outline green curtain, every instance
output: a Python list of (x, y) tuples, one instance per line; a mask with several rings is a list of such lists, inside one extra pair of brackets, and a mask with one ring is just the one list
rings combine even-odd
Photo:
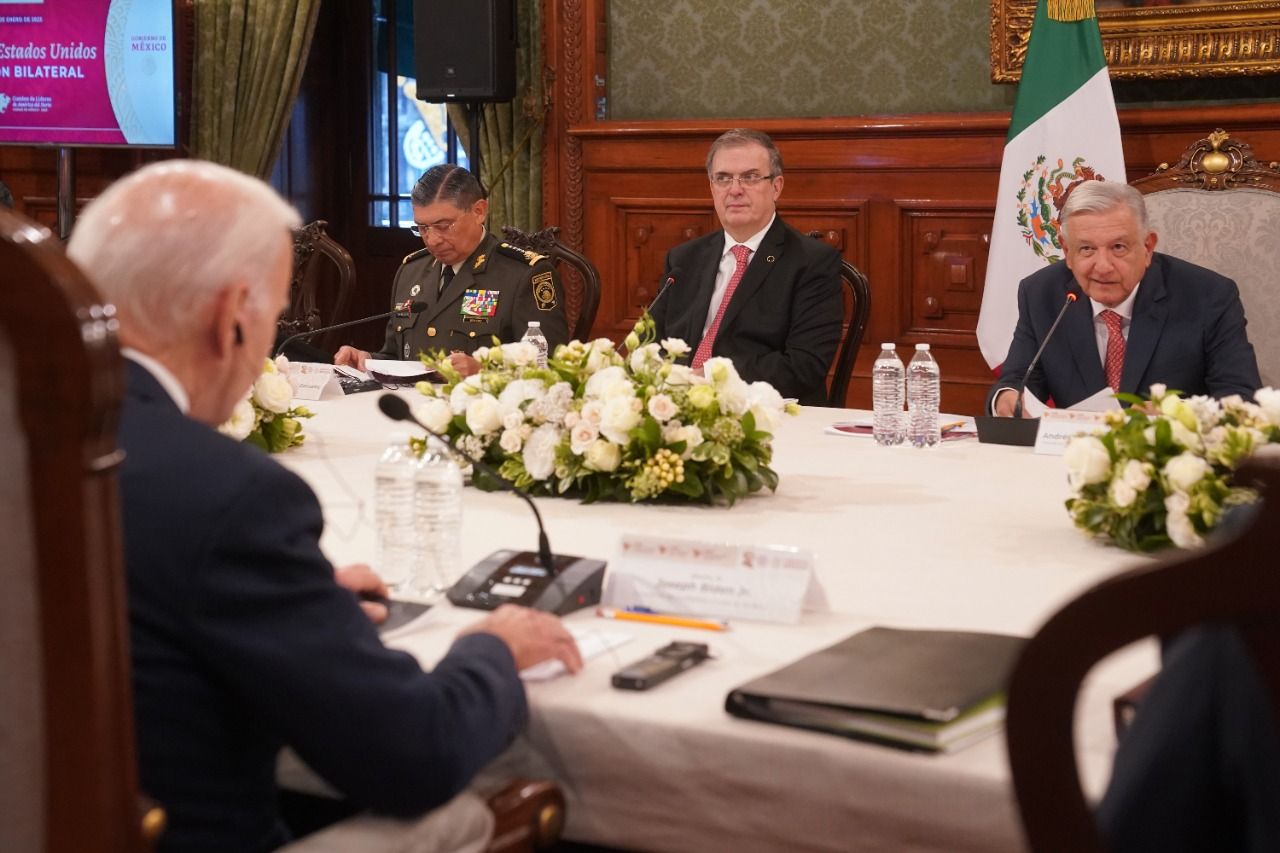
[[(517, 92), (513, 103), (484, 104), (480, 135), (481, 181), (489, 191), (490, 204), (489, 227), (500, 234), (502, 225), (510, 225), (527, 231), (540, 229), (542, 196), (541, 180), (542, 124), (545, 113), (542, 66), (541, 3), (536, 0), (517, 0), (517, 53), (516, 58)], [(449, 113), (464, 145), (469, 144), (470, 134), (465, 108), (450, 104)]]
[(270, 176), (297, 93), (319, 12), (320, 0), (195, 0), (195, 57), (191, 127), (191, 156), (220, 163), (266, 180)]

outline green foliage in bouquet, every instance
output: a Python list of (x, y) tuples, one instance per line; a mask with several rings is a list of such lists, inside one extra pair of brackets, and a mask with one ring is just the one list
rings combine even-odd
[[(710, 359), (700, 372), (674, 362), (690, 348), (677, 338), (657, 342), (653, 320), (646, 314), (625, 341), (627, 355), (618, 355), (611, 340), (603, 338), (587, 343), (576, 341), (558, 347), (545, 368), (537, 366), (534, 346), (526, 343), (498, 344), (475, 351), (481, 372), (463, 379), (442, 352), (425, 355), (422, 361), (446, 377), (445, 385), (420, 384), (416, 387), (426, 397), (415, 412), (430, 429), (449, 435), (460, 447), (495, 467), (503, 477), (536, 495), (575, 495), (585, 502), (679, 500), (730, 504), (763, 488), (776, 489), (778, 477), (771, 467), (771, 429), (784, 414), (799, 411), (766, 382), (743, 382), (728, 359)], [(472, 481), (483, 490), (499, 485), (477, 470)]]
[(219, 430), (232, 438), (252, 444), (270, 453), (277, 453), (302, 444), (305, 440), (300, 419), (313, 417), (313, 413), (305, 407), (292, 405), (293, 389), (286, 376), (288, 361), (281, 357), (274, 361), (270, 359), (265, 360), (263, 372), (255, 381), (246, 397), (237, 403), (229, 420), (220, 426)]
[(1069, 442), (1064, 458), (1073, 495), (1065, 504), (1076, 526), (1132, 551), (1150, 552), (1171, 544), (1184, 549), (1203, 545), (1203, 536), (1215, 527), (1229, 507), (1256, 500), (1254, 491), (1234, 485), (1232, 476), (1239, 463), (1262, 445), (1280, 440), (1280, 393), (1265, 387), (1255, 397), (1257, 403), (1244, 402), (1237, 394), (1220, 401), (1200, 396), (1185, 399), (1158, 384), (1152, 386), (1150, 400), (1127, 394), (1116, 395), (1132, 407), (1107, 414), (1107, 430), (1099, 435), (1078, 436)]

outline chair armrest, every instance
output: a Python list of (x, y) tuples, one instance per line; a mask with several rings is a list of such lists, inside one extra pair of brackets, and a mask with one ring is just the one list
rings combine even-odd
[(554, 783), (544, 780), (516, 779), (490, 797), (488, 803), (496, 823), (492, 840), (488, 848), (489, 853), (516, 853), (520, 851), (548, 850), (559, 838), (564, 826), (566, 807), (564, 795)]

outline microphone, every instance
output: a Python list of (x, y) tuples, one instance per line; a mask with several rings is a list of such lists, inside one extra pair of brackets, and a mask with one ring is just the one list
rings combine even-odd
[(1041, 344), (1027, 368), (1017, 389), (1017, 396), (1013, 414), (1013, 418), (1021, 418), (1023, 407), (1023, 397), (1030, 376), (1033, 370), (1038, 364), (1042, 354), (1064, 316), (1066, 311), (1078, 298), (1075, 293), (1069, 291), (1064, 302), (1053, 323), (1046, 334)]
[(550, 578), (556, 575), (555, 561), (549, 543), (542, 517), (535, 503), (527, 493), (503, 477), (494, 469), (482, 461), (465, 452), (446, 436), (429, 428), (413, 414), (409, 404), (401, 397), (392, 393), (385, 393), (379, 398), (378, 405), (383, 414), (392, 420), (413, 422), (424, 430), (431, 436), (441, 441), (456, 456), (464, 460), (490, 477), (503, 488), (521, 497), (529, 506), (533, 512), (539, 529), (539, 546), (537, 554), (539, 560)]
[(428, 305), (425, 301), (415, 301), (411, 302), (405, 301), (390, 311), (381, 313), (358, 319), (322, 327), (312, 330), (301, 332), (288, 337), (282, 341), (273, 353), (273, 357), (280, 355), (288, 345), (300, 339), (306, 338), (326, 332), (381, 319), (386, 319), (398, 313), (405, 311), (412, 313), (419, 313), (427, 309)]
[[(652, 310), (656, 306), (663, 296), (676, 282), (680, 274), (680, 268), (675, 268), (669, 272), (663, 280), (658, 292), (643, 312), (652, 315)], [(621, 353), (622, 349), (625, 344), (625, 335), (624, 340), (615, 347), (615, 353)]]

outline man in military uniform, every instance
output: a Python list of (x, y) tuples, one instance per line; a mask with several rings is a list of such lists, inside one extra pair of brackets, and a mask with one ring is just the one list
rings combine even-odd
[[(477, 347), (490, 345), (494, 336), (505, 343), (521, 339), (531, 321), (539, 321), (550, 350), (569, 339), (562, 292), (552, 265), (544, 256), (505, 244), (484, 228), (488, 205), (478, 181), (468, 170), (443, 164), (426, 171), (418, 181), (411, 196), (415, 225), (413, 230), (421, 236), (426, 247), (404, 258), (393, 282), (392, 307), (398, 310), (388, 323), (385, 342), (380, 350), (373, 354), (345, 345), (335, 354), (335, 363), (364, 368), (366, 358), (414, 360), (423, 351), (440, 350), (454, 354), (454, 363), (461, 369)], [(412, 311), (413, 303), (426, 303), (423, 311)]]

